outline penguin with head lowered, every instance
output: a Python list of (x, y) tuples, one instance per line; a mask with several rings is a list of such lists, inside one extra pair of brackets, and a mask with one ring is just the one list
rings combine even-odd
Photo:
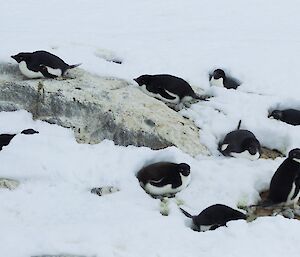
[(240, 86), (241, 82), (240, 82), (236, 79), (225, 74), (224, 70), (220, 69), (215, 69), (212, 74), (209, 74), (209, 79), (211, 87), (212, 86), (223, 87), (229, 89), (237, 89), (238, 86)]
[(284, 160), (282, 164), (280, 165), (271, 179), (269, 193), (267, 203), (274, 204), (278, 204), (289, 205), (293, 204), (294, 208), (299, 208), (298, 203), (300, 195), (300, 149), (298, 148), (289, 151), (288, 158)]
[(284, 122), (294, 126), (299, 125), (300, 125), (300, 110), (292, 109), (287, 109), (285, 110), (273, 110), (271, 113), (268, 117), (283, 121)]
[(36, 51), (34, 52), (22, 52), (15, 55), (11, 57), (19, 63), (19, 68), (22, 74), (28, 78), (54, 78), (64, 76), (67, 70), (74, 68), (79, 66), (81, 64), (69, 65), (62, 60), (58, 57), (48, 52), (44, 51)]
[(241, 212), (222, 204), (215, 204), (205, 209), (198, 215), (193, 216), (181, 208), (180, 209), (183, 213), (187, 217), (192, 219), (194, 227), (194, 229), (198, 231), (203, 232), (210, 230), (214, 230), (219, 227), (224, 226), (226, 226), (226, 223), (233, 220), (237, 220), (241, 219), (246, 220), (247, 216)]
[(224, 139), (219, 145), (219, 151), (225, 156), (229, 156), (239, 158), (244, 158), (252, 160), (256, 160), (260, 157), (261, 153), (261, 146), (259, 142), (253, 133), (247, 130), (244, 130), (240, 129), (241, 121), (240, 119), (237, 129), (227, 134)]
[(154, 197), (172, 197), (183, 189), (187, 187), (190, 181), (190, 167), (187, 163), (182, 163), (178, 164), (169, 162), (158, 162), (142, 168), (137, 174), (137, 177), (139, 181), (141, 186), (146, 192)]
[[(15, 134), (0, 134), (0, 151), (1, 151), (3, 147), (8, 145), (12, 139), (17, 135)], [(27, 135), (34, 134), (39, 133), (39, 132), (32, 129), (27, 129), (25, 130), (24, 130), (20, 133), (23, 134)]]
[(182, 109), (187, 103), (194, 99), (203, 100), (207, 97), (197, 95), (187, 81), (181, 78), (166, 74), (160, 74), (158, 75), (143, 75), (133, 80), (136, 81), (143, 92), (150, 96), (171, 104), (175, 104), (176, 105), (175, 109), (178, 110)]

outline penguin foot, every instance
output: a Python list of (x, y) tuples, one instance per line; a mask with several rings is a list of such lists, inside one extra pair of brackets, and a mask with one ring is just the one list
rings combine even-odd
[(161, 199), (160, 206), (160, 213), (164, 216), (168, 216), (170, 211), (169, 208), (169, 199), (166, 197), (165, 197)]
[(175, 203), (178, 205), (176, 206), (180, 206), (185, 204), (184, 200), (180, 199), (175, 197)]

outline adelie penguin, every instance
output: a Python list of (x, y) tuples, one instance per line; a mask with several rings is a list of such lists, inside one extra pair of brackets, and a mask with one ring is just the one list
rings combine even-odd
[(176, 105), (175, 108), (176, 110), (180, 110), (192, 100), (194, 99), (201, 100), (206, 100), (207, 96), (201, 96), (197, 95), (187, 81), (181, 78), (166, 74), (160, 74), (158, 75), (143, 75), (139, 77), (134, 79), (138, 84), (143, 92), (150, 96), (158, 99), (168, 103)]
[[(0, 151), (1, 151), (3, 147), (8, 145), (12, 139), (17, 135), (15, 134), (0, 134)], [(29, 135), (39, 133), (39, 132), (32, 129), (26, 129), (21, 132), (21, 134), (24, 134)]]
[(210, 230), (214, 230), (219, 227), (224, 226), (226, 226), (226, 223), (230, 221), (242, 219), (245, 220), (247, 219), (247, 216), (241, 212), (222, 204), (215, 204), (205, 209), (198, 215), (192, 215), (181, 208), (180, 208), (184, 215), (192, 219), (194, 227), (194, 230), (198, 231), (203, 232)]
[(253, 133), (247, 130), (240, 129), (241, 121), (239, 121), (239, 125), (238, 125), (237, 129), (227, 134), (224, 139), (219, 145), (219, 151), (225, 156), (229, 156), (239, 158), (244, 158), (252, 160), (256, 160), (260, 157), (261, 153), (261, 146), (259, 142)]
[(190, 167), (187, 163), (182, 163), (178, 164), (169, 162), (159, 162), (147, 166), (143, 168), (137, 173), (137, 177), (142, 187), (146, 192), (154, 197), (170, 197), (174, 196), (183, 189), (187, 187), (190, 181)]
[(272, 178), (270, 184), (268, 199), (265, 203), (262, 203), (262, 206), (266, 206), (274, 204), (291, 205), (295, 208), (299, 208), (298, 203), (300, 195), (300, 149), (297, 148), (290, 151), (287, 158), (283, 162), (278, 168)]
[(18, 54), (10, 57), (16, 60), (19, 64), (19, 68), (22, 74), (28, 78), (56, 78), (65, 75), (66, 71), (73, 68), (77, 67), (81, 64), (70, 65), (66, 63), (58, 57), (48, 52), (44, 51), (37, 51), (33, 52), (22, 52)]
[(270, 113), (268, 117), (283, 121), (284, 122), (288, 124), (293, 125), (295, 126), (300, 125), (300, 110), (292, 109), (288, 109), (284, 110), (274, 110)]
[(229, 89), (237, 89), (238, 86), (240, 86), (241, 82), (240, 82), (236, 79), (225, 74), (224, 70), (220, 69), (215, 69), (212, 74), (209, 74), (209, 79), (211, 87), (212, 86), (223, 87)]

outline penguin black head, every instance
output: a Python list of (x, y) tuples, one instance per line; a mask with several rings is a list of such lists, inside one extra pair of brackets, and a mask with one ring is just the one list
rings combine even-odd
[(260, 144), (258, 140), (254, 138), (251, 138), (247, 139), (243, 142), (242, 147), (245, 152), (247, 150), (251, 155), (255, 155), (258, 152), (260, 152)]
[(299, 163), (300, 163), (300, 149), (298, 148), (294, 148), (296, 149), (291, 150), (288, 155), (288, 158), (293, 160)]
[(139, 77), (134, 79), (134, 81), (136, 81), (139, 85), (140, 86), (148, 84), (150, 80), (151, 76), (152, 75), (143, 75)]
[(273, 110), (269, 116), (267, 117), (272, 118), (279, 120), (282, 118), (283, 114), (283, 112), (279, 110), (274, 110), (274, 112)]
[(19, 63), (23, 61), (26, 61), (27, 60), (29, 56), (28, 53), (19, 53), (16, 55), (11, 56), (11, 58), (12, 58), (18, 62)]
[(185, 176), (189, 176), (190, 172), (190, 166), (188, 164), (184, 163), (180, 163), (179, 165), (178, 163), (178, 172), (180, 172), (183, 176), (187, 177)]
[(224, 71), (221, 69), (217, 69), (215, 70), (214, 70), (213, 74), (213, 78), (216, 79), (220, 79), (221, 78), (225, 79), (226, 76)]

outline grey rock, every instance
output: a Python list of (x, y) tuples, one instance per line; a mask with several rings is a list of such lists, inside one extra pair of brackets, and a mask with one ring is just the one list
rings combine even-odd
[(5, 188), (11, 190), (12, 190), (16, 189), (19, 185), (20, 184), (19, 181), (12, 179), (4, 178), (0, 178), (0, 188)]
[(112, 186), (102, 186), (104, 187), (93, 188), (91, 189), (91, 193), (96, 194), (100, 196), (101, 196), (114, 193), (120, 191), (120, 189), (116, 187)]
[(281, 215), (285, 217), (285, 218), (294, 219), (295, 216), (293, 210), (289, 208), (284, 210), (281, 212)]
[(138, 88), (121, 79), (96, 76), (77, 68), (71, 71), (71, 78), (65, 79), (40, 79), (28, 80), (21, 75), (16, 64), (0, 63), (0, 111), (11, 111), (24, 109), (32, 113), (34, 118), (65, 127), (73, 129), (78, 142), (94, 144), (106, 139), (113, 140), (116, 144), (126, 146), (130, 145), (145, 146), (155, 149), (160, 149), (170, 146), (175, 146), (193, 156), (200, 154), (208, 154), (207, 149), (199, 142), (199, 129), (190, 121), (168, 107), (163, 103), (142, 93)]

